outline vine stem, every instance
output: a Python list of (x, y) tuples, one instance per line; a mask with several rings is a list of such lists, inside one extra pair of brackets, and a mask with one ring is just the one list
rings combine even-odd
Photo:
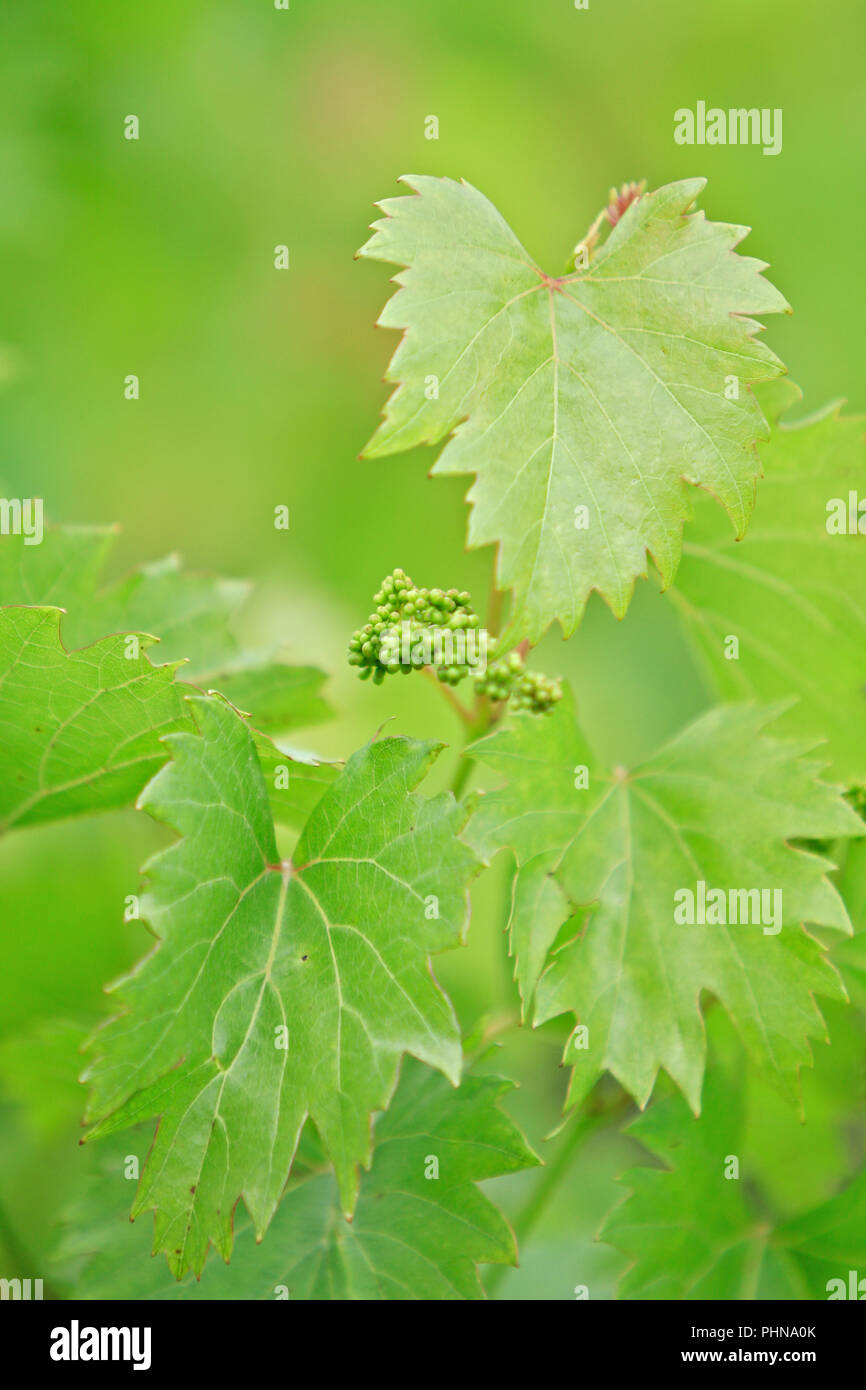
[[(628, 1096), (622, 1094), (615, 1103), (592, 1111), (573, 1123), (567, 1132), (553, 1161), (547, 1165), (526, 1202), (517, 1214), (512, 1224), (518, 1248), (522, 1248), (566, 1174), (579, 1147), (597, 1130), (607, 1127), (618, 1114), (632, 1104)], [(503, 1264), (492, 1267), (484, 1286), (488, 1297), (494, 1295), (512, 1266)]]
[(501, 623), (504, 596), (502, 591), (497, 587), (496, 582), (495, 560), (494, 558), (487, 612), (487, 633), (498, 633)]
[(573, 259), (581, 248), (586, 249), (587, 259), (591, 258), (597, 242), (600, 228), (605, 218), (606, 208), (600, 211), (585, 234), (576, 245), (572, 254)]
[(473, 714), (459, 699), (452, 688), (439, 680), (431, 667), (425, 666), (422, 673), (433, 682), (443, 697), (463, 722), (469, 726), (474, 726), (475, 718)]
[[(460, 799), (472, 770), (473, 766), (472, 759), (467, 756), (465, 748), (461, 753), (457, 768), (451, 786), (451, 791), (456, 800)], [(471, 740), (467, 739), (467, 743)]]
[[(513, 1224), (515, 1237), (519, 1247), (532, 1231), (569, 1168), (576, 1151), (591, 1134), (609, 1124), (621, 1110), (630, 1104), (629, 1098), (623, 1094), (612, 1104), (598, 1103), (570, 1125), (554, 1159), (545, 1169)], [(424, 668), (424, 673), (438, 685), (467, 728), (465, 743), (451, 787), (452, 794), (459, 799), (472, 772), (473, 762), (466, 754), (466, 746), (484, 735), (498, 722), (504, 711), (504, 704), (497, 705), (485, 695), (476, 697), (474, 711), (470, 712), (449, 687), (442, 685), (431, 668)], [(494, 559), (487, 613), (487, 633), (497, 631), (501, 625), (504, 595), (497, 585)], [(509, 1265), (494, 1266), (487, 1278), (485, 1287), (488, 1297), (495, 1293), (504, 1278)], [(514, 1022), (509, 1018), (500, 1022), (493, 1035), (511, 1028)], [(524, 661), (532, 644), (526, 639), (517, 648)], [(592, 229), (594, 233), (605, 213), (601, 213)]]
[[(468, 720), (467, 736), (451, 787), (452, 794), (459, 799), (473, 770), (473, 762), (465, 755), (465, 746), (486, 734), (500, 719), (504, 710), (504, 704), (496, 705), (485, 695), (478, 695), (475, 700), (474, 709)], [(497, 633), (501, 625), (505, 593), (496, 584), (496, 560), (494, 555), (487, 609), (487, 629), (488, 635)]]

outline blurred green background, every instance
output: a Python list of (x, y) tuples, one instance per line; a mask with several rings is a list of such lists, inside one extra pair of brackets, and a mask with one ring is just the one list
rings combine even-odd
[[(369, 464), (357, 460), (386, 396), (381, 374), (397, 339), (373, 325), (389, 291), (385, 267), (353, 261), (379, 198), (393, 195), (404, 171), (465, 177), (489, 195), (539, 262), (556, 272), (615, 184), (645, 176), (652, 186), (695, 174), (709, 178), (702, 204), (709, 216), (753, 226), (746, 249), (765, 260), (796, 313), (769, 326), (768, 339), (804, 390), (806, 410), (842, 395), (864, 407), (863, 154), (866, 142), (863, 62), (866, 16), (861, 0), (792, 5), (778, 0), (730, 0), (697, 6), (684, 0), (591, 0), (586, 12), (564, 0), (293, 0), (285, 12), (268, 0), (149, 0), (146, 6), (6, 0), (0, 25), (0, 185), (0, 489), (8, 496), (42, 496), (52, 521), (121, 523), (115, 572), (178, 549), (190, 566), (255, 580), (243, 635), (333, 673), (329, 694), (340, 715), (304, 740), (314, 751), (343, 756), (393, 714), (393, 730), (458, 739), (456, 720), (422, 680), (362, 686), (344, 666), (345, 643), (383, 574), (400, 564), (421, 584), (468, 587), (482, 603), (489, 581), (491, 553), (465, 554), (461, 480), (427, 481), (431, 450)], [(138, 865), (160, 839), (155, 826), (134, 815), (16, 833), (0, 845), (0, 1043), (9, 1076), (27, 1074), (23, 1057), (57, 1057), (57, 1100), (33, 1118), (33, 1088), (9, 1084), (0, 1119), (0, 1178), (18, 1238), (40, 1259), (74, 1173), (74, 1094), (62, 1042), (37, 1032), (49, 1019), (98, 1017), (102, 984), (142, 953), (148, 938), (121, 920), (124, 895), (136, 891)], [(665, 599), (647, 583), (621, 625), (595, 599), (572, 642), (547, 637), (537, 664), (575, 681), (585, 728), (604, 754), (629, 763), (701, 709), (708, 699)], [(514, 1298), (568, 1298), (578, 1282), (609, 1298), (620, 1260), (590, 1239), (617, 1193), (612, 1178), (637, 1152), (629, 1140), (603, 1137), (583, 1153), (502, 1292)], [(469, 949), (438, 968), (467, 1029), (517, 1007), (504, 947), (506, 864), (478, 886)], [(773, 159), (756, 147), (678, 147), (672, 140), (674, 110), (702, 99), (709, 105), (783, 108), (784, 151)], [(516, 1107), (536, 1144), (555, 1122), (565, 1085), (557, 1054), (561, 1028), (507, 1041), (498, 1065), (523, 1082)], [(525, 1200), (533, 1175), (499, 1186), (509, 1210)], [(845, 1168), (841, 1151), (822, 1166), (826, 1186)], [(290, 506), (290, 532), (274, 531), (273, 507)], [(274, 246), (289, 245), (291, 269), (274, 270)], [(124, 377), (140, 376), (141, 399), (124, 399)], [(140, 140), (123, 139), (124, 117), (139, 117)], [(439, 118), (439, 140), (424, 139), (426, 116)]]

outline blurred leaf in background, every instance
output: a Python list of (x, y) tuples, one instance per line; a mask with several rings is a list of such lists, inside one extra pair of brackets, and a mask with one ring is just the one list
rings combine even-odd
[[(386, 398), (381, 376), (394, 345), (373, 328), (386, 290), (382, 268), (353, 261), (379, 198), (408, 170), (468, 179), (490, 197), (540, 264), (556, 264), (604, 203), (610, 184), (645, 176), (651, 185), (705, 175), (707, 217), (752, 225), (749, 244), (796, 311), (766, 336), (803, 388), (805, 413), (843, 395), (864, 409), (864, 281), (859, 271), (866, 188), (855, 175), (866, 139), (860, 0), (792, 7), (781, 0), (741, 0), (699, 9), (685, 0), (608, 0), (578, 12), (568, 0), (447, 0), (297, 1), (287, 12), (241, 0), (159, 0), (106, 13), (100, 1), (7, 0), (0, 23), (0, 73), (6, 113), (0, 131), (0, 491), (42, 498), (54, 522), (122, 526), (106, 579), (178, 550), (192, 570), (251, 578), (257, 586), (237, 632), (242, 643), (333, 674), (328, 694), (340, 717), (316, 728), (313, 752), (342, 759), (393, 714), (389, 731), (457, 741), (459, 726), (426, 682), (400, 681), (372, 690), (344, 667), (345, 643), (382, 576), (401, 564), (422, 584), (458, 585), (483, 609), (492, 554), (464, 554), (464, 479), (427, 480), (432, 450), (361, 464), (357, 458)], [(138, 867), (167, 837), (145, 817), (129, 813), (12, 833), (0, 843), (0, 1045), (13, 1047), (0, 1074), (0, 1176), (6, 1203), (34, 1255), (44, 1250), (77, 1154), (76, 1057), (52, 1021), (104, 1015), (103, 983), (128, 968), (149, 942), (139, 922), (123, 920), (125, 897), (138, 891)], [(644, 583), (621, 624), (594, 598), (569, 644), (550, 634), (537, 650), (538, 666), (573, 680), (582, 728), (605, 762), (633, 764), (707, 707), (712, 696), (671, 605)], [(641, 1157), (633, 1139), (598, 1134), (578, 1155), (516, 1269), (499, 1288), (507, 1297), (572, 1297), (590, 1258), (600, 1296), (610, 1296), (622, 1257), (590, 1239), (615, 1197), (613, 1174)], [(502, 932), (507, 916), (507, 873), (500, 862), (475, 885), (470, 943), (438, 972), (464, 1027), (519, 1010)], [(561, 1107), (565, 1076), (556, 1066), (564, 1030), (552, 1025), (504, 1043), (497, 1066), (523, 1084), (507, 1101), (531, 1136), (547, 1133)], [(770, 159), (758, 147), (680, 146), (673, 142), (674, 112), (697, 102), (784, 109), (784, 150)], [(839, 1181), (860, 1131), (852, 1118), (821, 1132)], [(837, 1092), (848, 1096), (862, 1051), (820, 1048), (809, 1094), (830, 1054), (848, 1058)], [(791, 1135), (773, 1120), (762, 1140), (780, 1191), (794, 1187), (768, 1132)], [(508, 1212), (522, 1206), (528, 1176), (494, 1181)], [(31, 1123), (22, 1107), (28, 1077), (41, 1075), (45, 1086)], [(446, 753), (430, 781), (443, 786), (454, 769)], [(140, 139), (123, 138), (127, 115), (139, 117)], [(277, 506), (289, 507), (289, 530), (273, 526)], [(289, 270), (274, 268), (278, 245), (289, 247)], [(574, 1229), (583, 1254), (575, 1261), (565, 1231)], [(139, 377), (138, 400), (124, 394), (129, 374)], [(51, 1079), (46, 1048), (67, 1080)], [(50, 598), (73, 612), (74, 593)]]

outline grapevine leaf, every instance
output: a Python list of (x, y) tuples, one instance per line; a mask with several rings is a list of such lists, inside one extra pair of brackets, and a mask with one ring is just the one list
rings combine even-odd
[(628, 1129), (665, 1167), (632, 1169), (621, 1179), (632, 1191), (607, 1219), (600, 1237), (633, 1259), (619, 1286), (620, 1298), (676, 1300), (827, 1299), (830, 1279), (841, 1279), (847, 1288), (849, 1270), (866, 1265), (866, 1170), (862, 1171), (842, 1192), (790, 1221), (776, 1223), (767, 1220), (763, 1204), (758, 1204), (742, 1158), (738, 1180), (731, 1176), (731, 1159), (743, 1154), (744, 1100), (741, 1079), (712, 1066), (706, 1075), (703, 1116), (697, 1122), (679, 1094), (654, 1103)]
[[(46, 526), (40, 545), (28, 544), (25, 537), (12, 534), (4, 537), (0, 550), (0, 603), (7, 605), (60, 606), (69, 610), (83, 609), (92, 602), (116, 535), (116, 527), (76, 526), (60, 527)], [(79, 642), (70, 639), (70, 646), (82, 646), (104, 634), (105, 628), (83, 631)]]
[(301, 830), (324, 792), (338, 778), (341, 765), (335, 762), (322, 762), (286, 753), (266, 736), (254, 731), (254, 740), (262, 772), (267, 787), (270, 807), (275, 822), (297, 831)]
[[(365, 452), (371, 458), (449, 439), (432, 472), (477, 475), (470, 492), (469, 545), (499, 544), (498, 585), (514, 592), (508, 639), (535, 643), (555, 619), (568, 636), (577, 626), (591, 589), (597, 589), (620, 617), (626, 610), (637, 577), (646, 575), (649, 552), (667, 585), (676, 573), (693, 484), (711, 493), (727, 511), (739, 536), (747, 529), (760, 469), (754, 442), (766, 436), (766, 423), (746, 384), (778, 375), (783, 365), (755, 336), (759, 326), (750, 316), (787, 310), (787, 303), (762, 275), (765, 263), (734, 253), (749, 229), (710, 221), (691, 210), (706, 181), (696, 178), (671, 184), (632, 202), (588, 267), (554, 278), (537, 267), (494, 206), (471, 185), (442, 178), (409, 176), (402, 179), (418, 196), (384, 200), (384, 216), (359, 254), (406, 268), (395, 277), (399, 287), (378, 322), (406, 332), (387, 370), (387, 380), (399, 383)], [(725, 387), (732, 376), (742, 385), (735, 400)]]
[[(178, 662), (154, 667), (145, 654), (156, 639), (140, 632), (106, 637), (83, 650), (67, 652), (58, 633), (64, 614), (56, 608), (23, 607), (0, 609), (0, 830), (131, 805), (145, 783), (167, 759), (162, 735), (189, 723), (183, 696), (188, 688), (173, 681)], [(276, 821), (300, 830), (324, 790), (337, 778), (337, 766), (285, 752), (266, 735), (255, 730), (254, 737)], [(298, 689), (298, 708), (312, 696)]]
[(248, 583), (184, 571), (176, 554), (143, 566), (111, 585), (99, 587), (117, 532), (113, 527), (46, 527), (41, 545), (28, 546), (24, 537), (6, 536), (0, 549), (0, 601), (6, 604), (63, 605), (63, 638), (69, 649), (87, 646), (108, 632), (139, 631), (152, 633), (161, 640), (160, 655), (168, 661), (186, 661), (184, 677), (204, 688), (215, 687), (267, 732), (283, 731), (317, 722), (330, 713), (319, 691), (326, 677), (315, 668), (291, 666), (258, 653), (241, 652), (231, 631), (230, 622), (249, 591)]
[(210, 1261), (199, 1280), (173, 1281), (162, 1262), (147, 1261), (147, 1234), (125, 1219), (124, 1153), (113, 1154), (67, 1216), (70, 1223), (58, 1251), (58, 1260), (68, 1266), (86, 1257), (75, 1283), (76, 1293), (86, 1298), (267, 1299), (288, 1295), (292, 1300), (319, 1299), (482, 1299), (476, 1264), (495, 1262), (515, 1263), (514, 1237), (499, 1211), (474, 1184), (535, 1165), (538, 1160), (497, 1102), (512, 1084), (496, 1077), (467, 1077), (456, 1091), (442, 1077), (407, 1058), (392, 1106), (375, 1120), (373, 1163), (363, 1175), (352, 1225), (342, 1222), (337, 1187), (331, 1174), (307, 1175), (284, 1195), (262, 1247), (256, 1244), (251, 1226), (239, 1231), (230, 1265)]
[(101, 1121), (91, 1133), (108, 1133), (158, 1114), (161, 1123), (132, 1210), (156, 1209), (156, 1241), (176, 1275), (203, 1266), (209, 1241), (227, 1258), (231, 1250), (233, 1209), (242, 1194), (259, 1235), (267, 1228), (279, 1201), (303, 1124), (311, 1116), (335, 1169), (345, 1213), (353, 1212), (358, 1188), (357, 1165), (370, 1157), (369, 1113), (388, 1104), (404, 1051), (440, 1069), (457, 1085), (460, 1074), (459, 1036), (452, 1008), (431, 974), (430, 955), (461, 944), (467, 919), (467, 883), (477, 866), (471, 851), (456, 838), (465, 814), (448, 793), (424, 800), (414, 791), (441, 746), (390, 737), (357, 752), (311, 813), (292, 860), (278, 863), (272, 815), (253, 739), (239, 716), (218, 698), (192, 697), (189, 701), (200, 731), (169, 736), (172, 758), (145, 790), (139, 803), (183, 837), (148, 865), (150, 890), (140, 909), (158, 939), (157, 948), (117, 988), (122, 1011), (95, 1039), (89, 1119)]
[[(574, 1068), (568, 1103), (577, 1104), (608, 1069), (642, 1106), (650, 1096), (659, 1067), (667, 1071), (698, 1110), (706, 1044), (699, 995), (708, 990), (724, 1004), (755, 1058), (790, 1096), (796, 1095), (796, 1068), (811, 1059), (807, 1040), (826, 1032), (813, 995), (844, 996), (837, 974), (803, 923), (851, 931), (843, 901), (826, 877), (829, 861), (792, 846), (792, 840), (863, 835), (864, 825), (833, 788), (819, 781), (820, 765), (804, 757), (805, 746), (771, 737), (764, 729), (780, 710), (740, 706), (712, 709), (631, 774), (619, 767), (608, 774), (594, 766), (576, 729), (570, 692), (559, 707), (541, 720), (525, 714), (474, 746), (474, 757), (508, 777), (506, 788), (482, 797), (466, 837), (485, 859), (504, 846), (514, 849), (519, 865), (512, 930), (523, 994), (532, 992), (539, 960), (567, 919), (567, 937), (536, 986), (536, 1024), (570, 1011), (584, 1027), (570, 1037), (565, 1058)], [(710, 891), (768, 890), (767, 906), (775, 916), (774, 890), (781, 892), (780, 931), (765, 917), (756, 925), (688, 925), (675, 922), (675, 894), (686, 889), (697, 895), (702, 881)], [(542, 912), (531, 912), (544, 874), (552, 880)]]
[(260, 657), (215, 671), (204, 677), (194, 678), (195, 683), (215, 686), (235, 707), (251, 716), (258, 729), (276, 733), (313, 724), (328, 716), (331, 711), (319, 692), (326, 678), (322, 671), (314, 667), (294, 666)]
[(153, 666), (145, 653), (155, 640), (143, 633), (109, 636), (79, 651), (66, 651), (60, 639), (61, 610), (48, 607), (0, 608), (0, 830), (104, 809), (131, 802), (145, 782), (166, 759), (161, 737), (188, 721), (180, 689), (173, 680), (177, 663)]
[[(712, 505), (699, 501), (675, 587), (670, 592), (700, 650), (718, 694), (723, 698), (798, 696), (798, 702), (787, 717), (787, 727), (794, 733), (827, 740), (834, 775), (841, 781), (866, 781), (866, 538), (856, 530), (841, 534), (828, 532), (828, 503), (838, 498), (847, 528), (850, 493), (859, 496), (866, 473), (865, 419), (842, 415), (838, 404), (793, 425), (777, 424), (762, 456), (766, 472), (749, 535), (739, 545)], [(793, 387), (783, 394), (777, 384), (767, 407), (771, 419), (799, 393)], [(729, 659), (730, 637), (738, 638), (738, 659)]]
[[(161, 654), (171, 658), (166, 673), (184, 661), (184, 675), (206, 688), (217, 682), (222, 693), (243, 712), (253, 715), (260, 731), (255, 736), (277, 820), (296, 829), (302, 825), (319, 795), (337, 774), (333, 766), (281, 750), (268, 735), (315, 723), (330, 712), (320, 693), (325, 675), (315, 668), (288, 665), (259, 654), (240, 652), (230, 630), (230, 619), (249, 589), (245, 583), (183, 572), (176, 556), (142, 567), (109, 587), (99, 585), (116, 533), (116, 527), (48, 527), (39, 546), (29, 546), (23, 536), (6, 536), (0, 549), (0, 596), (4, 601), (37, 606), (64, 602), (61, 623), (63, 641), (68, 649), (91, 646), (98, 653), (100, 639), (116, 644), (121, 638), (105, 639), (104, 632), (157, 633)], [(152, 756), (126, 777), (101, 777), (99, 798), (91, 802), (83, 791), (78, 799), (53, 793), (39, 798), (37, 820), (130, 804), (167, 755), (154, 739)], [(50, 746), (51, 720), (32, 720), (31, 734), (43, 731), (43, 748), (32, 738), (28, 754), (34, 767), (57, 756)], [(22, 786), (26, 778), (12, 763), (17, 755), (15, 745), (8, 745), (7, 801), (16, 806), (15, 785)], [(45, 689), (30, 689), (35, 711), (53, 702), (55, 692), (47, 686), (59, 678), (53, 667), (44, 674)], [(186, 719), (181, 689), (165, 698), (176, 707), (176, 727)], [(13, 618), (11, 607), (3, 621), (9, 633), (16, 622), (27, 624), (36, 620)], [(105, 726), (101, 740), (92, 746), (96, 754), (104, 743), (110, 753), (110, 730)], [(65, 669), (74, 681), (80, 659), (76, 655)], [(68, 693), (56, 692), (60, 701), (75, 699), (74, 684)], [(143, 646), (150, 647), (157, 638), (147, 635)]]

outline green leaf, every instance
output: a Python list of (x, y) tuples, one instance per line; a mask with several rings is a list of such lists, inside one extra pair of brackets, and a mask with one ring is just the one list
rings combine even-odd
[(458, 1090), (417, 1062), (406, 1060), (389, 1112), (375, 1118), (373, 1165), (362, 1176), (353, 1223), (343, 1221), (337, 1186), (331, 1174), (311, 1173), (285, 1194), (261, 1247), (248, 1224), (238, 1235), (230, 1266), (211, 1260), (199, 1280), (173, 1281), (162, 1262), (147, 1261), (149, 1233), (130, 1224), (124, 1213), (129, 1201), (121, 1153), (116, 1149), (67, 1216), (70, 1224), (61, 1242), (57, 1258), (67, 1266), (84, 1256), (86, 1261), (74, 1284), (76, 1295), (88, 1298), (161, 1298), (223, 1300), (275, 1299), (286, 1289), (291, 1300), (482, 1299), (476, 1266), (482, 1263), (516, 1263), (514, 1236), (498, 1210), (477, 1188), (476, 1183), (533, 1166), (538, 1162), (512, 1121), (499, 1109), (498, 1100), (513, 1084), (496, 1077), (466, 1077)]
[(196, 684), (216, 684), (219, 691), (239, 710), (250, 715), (258, 729), (275, 734), (316, 723), (329, 716), (331, 711), (319, 692), (327, 677), (319, 668), (275, 663), (264, 657), (249, 657), (244, 662), (215, 671), (205, 678), (199, 677)]
[[(700, 651), (715, 689), (723, 699), (799, 697), (786, 719), (786, 729), (813, 739), (826, 739), (834, 776), (841, 781), (866, 781), (866, 540), (862, 534), (829, 534), (827, 503), (839, 498), (847, 514), (849, 492), (862, 492), (866, 469), (863, 417), (843, 417), (837, 404), (793, 425), (777, 424), (762, 456), (766, 473), (749, 533), (739, 545), (713, 506), (700, 501), (684, 549), (684, 557), (672, 595)], [(800, 393), (790, 386), (784, 394), (776, 389), (769, 398), (768, 414), (773, 418)], [(738, 659), (726, 657), (726, 640), (738, 638)]]
[(66, 651), (60, 639), (61, 610), (54, 608), (0, 608), (0, 831), (72, 815), (89, 813), (132, 802), (143, 784), (166, 759), (162, 736), (187, 721), (180, 688), (173, 681), (176, 663), (153, 667), (145, 653), (155, 640), (143, 633), (105, 637), (80, 651)]
[[(469, 545), (499, 544), (498, 587), (514, 591), (508, 639), (535, 643), (555, 619), (568, 636), (578, 624), (591, 589), (598, 589), (618, 616), (626, 611), (637, 576), (646, 576), (648, 551), (667, 585), (677, 572), (684, 522), (691, 516), (692, 486), (702, 487), (722, 503), (740, 536), (748, 525), (760, 468), (754, 443), (767, 435), (764, 417), (746, 386), (784, 370), (775, 355), (757, 340), (754, 315), (788, 310), (784, 299), (761, 275), (765, 263), (734, 254), (748, 228), (707, 221), (691, 210), (705, 180), (685, 180), (641, 197), (629, 207), (586, 269), (554, 278), (537, 267), (493, 205), (468, 183), (412, 175), (402, 179), (419, 195), (382, 201), (383, 218), (359, 254), (407, 268), (395, 277), (399, 287), (378, 322), (406, 332), (386, 373), (398, 385), (365, 452), (371, 458), (449, 439), (432, 472), (473, 475)], [(736, 375), (741, 385), (738, 399), (728, 399), (726, 379)]]
[[(572, 1033), (565, 1055), (574, 1068), (568, 1103), (579, 1103), (606, 1069), (643, 1105), (651, 1094), (659, 1068), (665, 1068), (697, 1111), (706, 1052), (700, 994), (711, 992), (729, 1011), (754, 1058), (788, 1095), (796, 1097), (796, 1069), (812, 1058), (807, 1039), (826, 1035), (813, 994), (843, 995), (837, 974), (803, 923), (851, 931), (844, 903), (826, 877), (829, 861), (791, 846), (794, 839), (862, 836), (864, 825), (836, 791), (819, 780), (820, 765), (804, 757), (804, 746), (770, 737), (764, 729), (780, 710), (738, 706), (711, 710), (633, 772), (595, 768), (575, 725), (570, 692), (554, 713), (541, 719), (525, 715), (476, 745), (472, 755), (507, 778), (506, 788), (483, 796), (466, 836), (485, 859), (504, 846), (514, 849), (519, 866), (511, 931), (523, 993), (531, 995), (543, 957), (567, 919), (566, 939), (536, 986), (535, 1023), (573, 1012), (589, 1034)], [(774, 934), (772, 924), (688, 925), (675, 922), (675, 894), (686, 889), (697, 895), (700, 881), (710, 890), (780, 890), (782, 928)], [(580, 768), (589, 769), (585, 788)]]
[[(696, 1120), (679, 1094), (656, 1102), (627, 1129), (665, 1166), (661, 1169), (633, 1168), (622, 1177), (631, 1194), (607, 1219), (600, 1237), (633, 1259), (619, 1286), (620, 1298), (683, 1300), (827, 1299), (829, 1280), (842, 1279), (847, 1287), (849, 1270), (866, 1267), (866, 1171), (861, 1172), (842, 1192), (790, 1221), (773, 1221), (755, 1188), (744, 1152), (744, 1106), (742, 1078), (716, 1067), (708, 1069), (702, 1118)], [(739, 1178), (729, 1177), (732, 1157), (739, 1160)]]
[(156, 1240), (176, 1274), (201, 1269), (211, 1240), (225, 1258), (232, 1249), (232, 1212), (241, 1194), (260, 1235), (273, 1217), (305, 1119), (312, 1117), (336, 1171), (344, 1210), (351, 1213), (358, 1191), (357, 1165), (370, 1157), (369, 1113), (387, 1105), (404, 1051), (438, 1067), (457, 1085), (462, 1062), (453, 1009), (432, 976), (429, 957), (462, 943), (468, 916), (467, 882), (478, 866), (470, 850), (456, 838), (465, 814), (448, 793), (425, 800), (414, 791), (441, 746), (392, 737), (367, 746), (355, 754), (312, 812), (291, 862), (279, 862), (266, 788), (250, 733), (232, 709), (217, 698), (190, 699), (200, 732), (170, 736), (172, 759), (145, 790), (140, 804), (183, 836), (147, 866), (151, 887), (140, 908), (160, 944), (117, 989), (122, 1012), (96, 1037), (89, 1118), (102, 1120), (93, 1133), (107, 1133), (159, 1114), (160, 1124), (133, 1210), (156, 1209)]
[(247, 582), (185, 572), (176, 554), (139, 568), (107, 587), (99, 587), (118, 530), (112, 527), (47, 527), (40, 546), (26, 546), (24, 537), (9, 535), (0, 546), (0, 597), (5, 604), (62, 605), (66, 610), (62, 626), (64, 642), (69, 649), (90, 645), (108, 632), (133, 631), (152, 633), (160, 642), (160, 655), (164, 660), (187, 663), (183, 677), (206, 689), (215, 686), (267, 732), (280, 732), (318, 722), (331, 712), (319, 692), (326, 677), (316, 668), (290, 666), (262, 654), (241, 652), (229, 626), (250, 588)]
[[(8, 535), (0, 546), (0, 597), (33, 608), (0, 608), (0, 661), (17, 668), (20, 645), (38, 632), (40, 662), (12, 672), (5, 687), (20, 704), (17, 712), (0, 716), (10, 734), (0, 755), (5, 793), (0, 792), (0, 828), (129, 805), (168, 755), (158, 736), (189, 721), (182, 698), (186, 687), (170, 683), (177, 667), (184, 663), (184, 675), (206, 688), (217, 682), (223, 695), (258, 723), (256, 741), (277, 819), (297, 830), (337, 771), (333, 766), (281, 750), (267, 735), (317, 722), (331, 712), (319, 693), (325, 677), (317, 668), (290, 666), (258, 654), (239, 652), (228, 623), (248, 589), (247, 584), (183, 572), (176, 556), (140, 568), (113, 585), (99, 589), (100, 578), (116, 533), (113, 527), (49, 527), (40, 546), (27, 546), (22, 536)], [(160, 641), (160, 651), (173, 659), (157, 669), (143, 656), (135, 669), (144, 679), (127, 686), (131, 672), (126, 645), (129, 635), (138, 635), (140, 652)], [(123, 654), (123, 668), (112, 665), (108, 687), (92, 702), (105, 652)], [(43, 605), (63, 600), (69, 611)], [(105, 638), (106, 630), (123, 634)]]
[(267, 787), (270, 807), (275, 823), (297, 831), (301, 830), (326, 789), (338, 778), (342, 764), (335, 762), (319, 762), (286, 753), (265, 736), (254, 731), (253, 735), (261, 769)]

